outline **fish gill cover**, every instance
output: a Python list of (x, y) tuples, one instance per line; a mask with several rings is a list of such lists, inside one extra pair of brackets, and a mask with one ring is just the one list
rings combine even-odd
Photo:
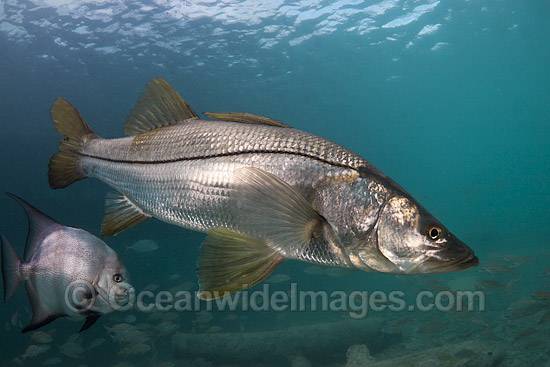
[[(4, 0), (0, 2), (0, 189), (22, 196), (64, 224), (85, 229), (99, 236), (107, 186), (92, 180), (81, 181), (64, 190), (55, 192), (48, 187), (47, 166), (61, 136), (54, 129), (48, 110), (58, 96), (70, 100), (98, 135), (108, 138), (121, 137), (124, 122), (148, 80), (164, 77), (201, 116), (203, 111), (240, 111), (264, 115), (333, 141), (361, 155), (394, 179), (477, 253), (481, 261), (479, 268), (455, 274), (408, 276), (364, 273), (287, 261), (248, 294), (249, 299), (221, 298), (226, 303), (197, 301), (196, 265), (204, 235), (151, 220), (105, 241), (118, 252), (147, 308), (111, 313), (83, 334), (73, 334), (82, 324), (62, 319), (32, 334), (18, 334), (32, 317), (24, 292), (18, 290), (10, 303), (0, 305), (0, 365), (56, 365), (171, 366), (266, 365), (310, 366), (471, 365), (483, 366), (548, 364), (549, 303), (550, 181), (550, 51), (549, 6), (547, 2), (487, 1), (138, 1)], [(27, 230), (25, 217), (8, 197), (0, 195), (1, 232), (7, 235), (18, 253), (22, 253)], [(459, 291), (483, 293), (485, 310), (480, 311), (480, 298), (473, 298), (474, 311), (457, 310)], [(297, 311), (289, 304), (266, 302), (285, 295), (298, 295)], [(141, 252), (144, 238), (156, 244)], [(322, 312), (325, 296), (329, 311)]]

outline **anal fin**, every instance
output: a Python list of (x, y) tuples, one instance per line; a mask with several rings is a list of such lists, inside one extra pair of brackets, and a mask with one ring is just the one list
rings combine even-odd
[(108, 193), (106, 197), (105, 204), (106, 204), (105, 215), (101, 228), (101, 232), (102, 236), (106, 237), (117, 234), (150, 218), (150, 216), (146, 215), (143, 211), (122, 194), (118, 193)]
[(222, 297), (240, 290), (248, 288), (258, 283), (270, 274), (284, 260), (283, 256), (268, 246), (262, 240), (238, 234), (225, 229), (214, 229), (209, 231), (207, 237), (201, 247), (198, 266), (198, 273), (200, 289), (199, 296), (202, 300), (211, 300)]
[(62, 314), (57, 314), (53, 315), (50, 315), (43, 319), (39, 321), (33, 321), (23, 329), (22, 329), (21, 333), (25, 333), (27, 332), (36, 330), (48, 324), (61, 317), (62, 317), (66, 316)]
[(53, 313), (48, 311), (42, 304), (34, 287), (28, 280), (25, 284), (26, 291), (31, 305), (32, 313), (32, 317), (31, 322), (20, 332), (25, 333), (40, 328), (50, 323), (60, 317), (66, 316), (65, 314), (59, 313)]

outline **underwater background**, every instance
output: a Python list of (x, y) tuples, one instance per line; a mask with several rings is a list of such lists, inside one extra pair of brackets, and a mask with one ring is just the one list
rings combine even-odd
[[(0, 303), (0, 365), (38, 366), (390, 366), (403, 364), (429, 366), (550, 366), (550, 92), (550, 3), (546, 1), (431, 1), (427, 0), (337, 1), (246, 1), (0, 0), (0, 191), (14, 193), (65, 225), (83, 228), (99, 236), (107, 186), (96, 180), (84, 180), (56, 192), (48, 187), (47, 166), (62, 137), (54, 129), (49, 110), (55, 98), (63, 97), (73, 104), (98, 135), (107, 138), (121, 137), (123, 124), (147, 82), (154, 77), (164, 77), (197, 112), (240, 111), (268, 116), (347, 147), (389, 175), (477, 253), (480, 267), (455, 274), (401, 276), (334, 270), (291, 261), (282, 264), (264, 283), (272, 290), (288, 291), (292, 282), (305, 291), (404, 291), (411, 300), (419, 291), (482, 291), (485, 296), (485, 311), (372, 311), (358, 321), (347, 312), (308, 310), (298, 312), (205, 310), (178, 312), (115, 312), (104, 316), (90, 330), (75, 336), (81, 322), (61, 318), (41, 329), (44, 334), (19, 334), (30, 319), (30, 307), (23, 289), (8, 303)], [(203, 235), (152, 219), (105, 241), (119, 253), (137, 290), (197, 291), (196, 264)], [(0, 197), (0, 229), (22, 254), (27, 232), (27, 221), (21, 208), (3, 193)], [(144, 238), (159, 245), (141, 252), (129, 247)]]

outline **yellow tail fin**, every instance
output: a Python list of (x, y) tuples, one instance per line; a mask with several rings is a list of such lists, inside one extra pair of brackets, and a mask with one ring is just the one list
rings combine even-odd
[(78, 150), (84, 137), (94, 133), (76, 109), (69, 102), (62, 98), (58, 98), (54, 103), (51, 109), (52, 118), (57, 131), (65, 136), (59, 146), (59, 152), (52, 157), (49, 164), (49, 170), (48, 175), (50, 187), (53, 189), (63, 188), (78, 180), (85, 178), (78, 170), (77, 166), (79, 155)]

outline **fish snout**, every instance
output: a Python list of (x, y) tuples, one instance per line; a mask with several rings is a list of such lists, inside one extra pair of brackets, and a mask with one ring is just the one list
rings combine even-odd
[(132, 289), (133, 291), (133, 287), (129, 286), (130, 287), (116, 287), (115, 291), (114, 292), (113, 291), (115, 300), (120, 301), (126, 300), (130, 297), (131, 291)]
[(426, 261), (423, 267), (430, 270), (426, 272), (434, 273), (445, 272), (455, 272), (473, 268), (479, 265), (479, 260), (472, 249), (463, 242), (450, 233), (449, 234), (446, 246), (438, 249), (430, 253), (430, 257)]

